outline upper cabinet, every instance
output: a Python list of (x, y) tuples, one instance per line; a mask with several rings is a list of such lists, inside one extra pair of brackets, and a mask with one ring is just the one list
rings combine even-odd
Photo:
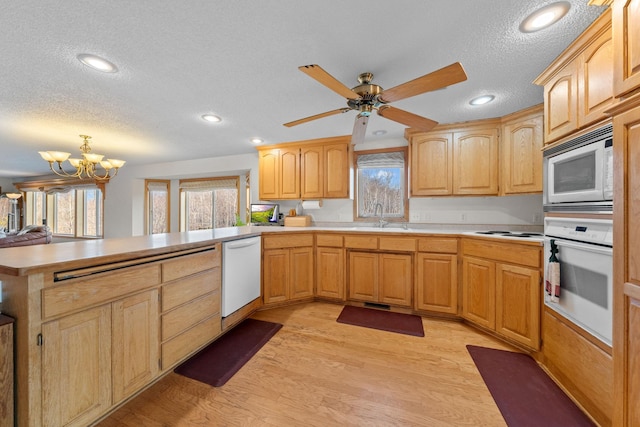
[(259, 148), (259, 198), (265, 200), (294, 199), (349, 198), (349, 176), (350, 168), (349, 158), (350, 136), (326, 138)]
[(436, 130), (431, 132), (421, 132), (409, 129), (404, 133), (410, 144), (411, 196), (464, 195), (498, 195), (498, 151), (499, 120), (492, 119), (482, 121), (438, 126)]
[(634, 91), (640, 88), (640, 0), (615, 0), (612, 7), (613, 31), (614, 65), (614, 90), (617, 97), (629, 94)]
[(539, 105), (526, 110), (504, 117), (501, 136), (501, 157), (500, 161), (501, 169), (501, 194), (507, 195), (529, 193), (538, 193), (542, 191), (542, 165), (543, 127), (543, 107)]
[(609, 8), (550, 65), (533, 83), (544, 86), (544, 143), (550, 143), (570, 133), (607, 117), (604, 111), (615, 103), (614, 93), (613, 70), (614, 54), (611, 25), (611, 12)]

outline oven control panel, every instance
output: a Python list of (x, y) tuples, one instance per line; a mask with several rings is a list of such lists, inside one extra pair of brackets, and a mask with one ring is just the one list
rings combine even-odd
[(565, 218), (547, 217), (545, 220), (544, 230), (545, 235), (551, 237), (564, 238), (582, 242), (594, 243), (608, 246), (612, 246), (613, 240), (613, 225), (611, 220), (588, 219), (576, 218)]

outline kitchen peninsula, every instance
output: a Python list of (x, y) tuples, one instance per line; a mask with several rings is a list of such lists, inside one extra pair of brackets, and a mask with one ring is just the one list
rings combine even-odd
[[(541, 240), (462, 233), (452, 230), (297, 227), (244, 227), (58, 244), (0, 250), (0, 272), (5, 312), (16, 319), (18, 426), (89, 425), (155, 381), (223, 332), (220, 314), (221, 242), (262, 234), (263, 238), (263, 262), (262, 297), (254, 307), (267, 307), (316, 299), (353, 304), (372, 302), (387, 304), (394, 310), (466, 320), (484, 330), (535, 354), (540, 344), (541, 270)], [(291, 279), (298, 291), (306, 285), (306, 292), (297, 292), (276, 277), (283, 270), (301, 274)], [(379, 274), (375, 281), (360, 280), (371, 275), (367, 266), (375, 266)], [(294, 262), (285, 261), (293, 255), (305, 254)]]

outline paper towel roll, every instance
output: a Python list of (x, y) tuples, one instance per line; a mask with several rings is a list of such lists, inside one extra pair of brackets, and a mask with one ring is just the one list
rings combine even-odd
[(310, 200), (306, 201), (302, 201), (302, 208), (305, 210), (312, 210), (319, 209), (322, 205), (322, 201), (320, 200)]

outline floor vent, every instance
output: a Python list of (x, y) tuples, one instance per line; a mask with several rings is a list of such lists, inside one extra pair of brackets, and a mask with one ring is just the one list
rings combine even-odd
[(390, 306), (386, 304), (374, 303), (369, 302), (365, 302), (363, 306), (368, 307), (380, 309), (390, 310)]

